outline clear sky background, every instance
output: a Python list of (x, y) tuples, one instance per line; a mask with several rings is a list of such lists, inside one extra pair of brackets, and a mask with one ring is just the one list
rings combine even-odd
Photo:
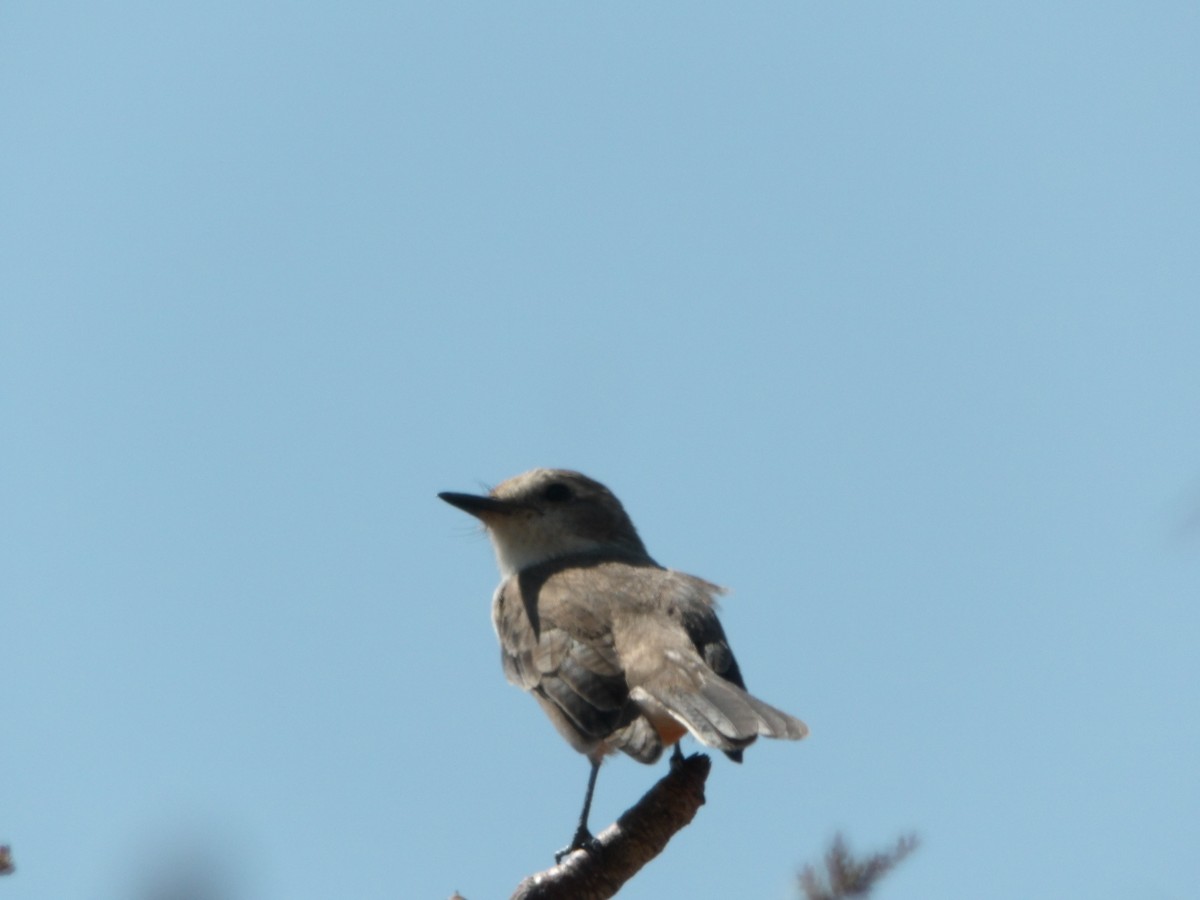
[[(476, 489), (540, 464), (578, 468), (614, 488), (660, 562), (730, 586), (723, 617), (752, 689), (811, 724), (803, 744), (759, 743), (739, 768), (717, 757), (701, 815), (626, 889), (625, 897), (792, 898), (794, 873), (840, 829), (863, 851), (915, 829), (924, 845), (881, 889), (879, 898), (1194, 898), (1200, 875), (1200, 11), (1194, 3), (512, 3), (6, 2), (0, 19), (0, 842), (13, 844), (18, 873), (0, 882), (5, 900), (141, 900), (172, 878), (235, 900), (504, 897), (570, 837), (588, 767), (501, 673), (488, 608), (497, 575), (487, 540), (435, 492)], [(605, 826), (665, 772), (618, 757), (601, 772), (593, 823)]]

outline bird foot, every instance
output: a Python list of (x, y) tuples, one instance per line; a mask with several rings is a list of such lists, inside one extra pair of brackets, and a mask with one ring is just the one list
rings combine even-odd
[(597, 852), (601, 845), (587, 829), (582, 828), (575, 833), (570, 845), (555, 853), (555, 863), (561, 863), (563, 859), (576, 851), (581, 850), (590, 853)]
[(670, 772), (676, 772), (685, 762), (685, 757), (680, 748), (679, 744), (675, 743), (669, 762)]

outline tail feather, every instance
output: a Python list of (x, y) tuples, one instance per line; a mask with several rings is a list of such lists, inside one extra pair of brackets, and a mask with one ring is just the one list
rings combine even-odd
[(778, 739), (799, 740), (807, 736), (808, 729), (804, 722), (760, 700), (747, 692), (738, 689), (747, 702), (753, 707), (759, 719), (759, 729), (758, 734)]
[(664, 709), (704, 744), (728, 752), (736, 752), (753, 742), (757, 736), (795, 740), (803, 738), (809, 732), (803, 722), (759, 700), (735, 685), (713, 674), (705, 674), (698, 690), (649, 690), (639, 687), (630, 694), (635, 701), (646, 702)]
[(662, 698), (662, 705), (702, 743), (723, 750), (734, 750), (746, 745), (753, 739), (753, 734), (747, 734), (744, 728), (739, 728), (725, 712), (700, 693), (688, 694), (677, 694)]
[(652, 724), (643, 716), (637, 716), (632, 722), (615, 732), (615, 745), (622, 751), (640, 762), (649, 764), (658, 761), (663, 749), (662, 741)]

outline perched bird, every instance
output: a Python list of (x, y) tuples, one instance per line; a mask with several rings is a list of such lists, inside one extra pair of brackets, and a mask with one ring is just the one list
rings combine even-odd
[(494, 548), (503, 579), (494, 594), (492, 614), (507, 680), (531, 693), (564, 738), (592, 763), (583, 807), (573, 840), (558, 857), (593, 844), (586, 822), (602, 757), (618, 750), (647, 765), (659, 759), (665, 746), (675, 745), (673, 761), (682, 758), (677, 742), (686, 733), (740, 763), (743, 749), (760, 736), (797, 740), (808, 734), (805, 724), (749, 694), (714, 608), (719, 587), (693, 576), (663, 568), (650, 557), (622, 504), (605, 486), (575, 471), (536, 469), (503, 482), (485, 496), (446, 492), (438, 497), (483, 521)]

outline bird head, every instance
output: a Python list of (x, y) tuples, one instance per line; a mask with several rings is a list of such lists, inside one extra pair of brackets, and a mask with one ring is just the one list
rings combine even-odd
[(598, 482), (572, 470), (535, 469), (502, 482), (485, 495), (443, 492), (438, 497), (478, 518), (485, 526), (493, 544), (501, 571), (508, 575), (553, 559), (584, 554), (608, 554), (625, 558), (647, 559), (648, 555), (632, 522), (619, 501), (610, 490)]

